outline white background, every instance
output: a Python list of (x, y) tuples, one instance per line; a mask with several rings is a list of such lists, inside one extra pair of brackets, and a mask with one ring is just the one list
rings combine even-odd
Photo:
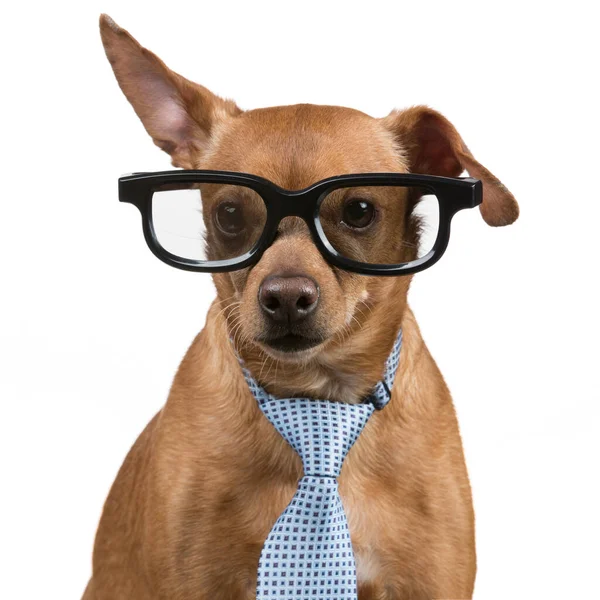
[(0, 205), (0, 397), (3, 405), (0, 420), (0, 597), (8, 599), (79, 599), (90, 573), (92, 542), (103, 502), (123, 458), (141, 429), (165, 400), (176, 367), (203, 321), (214, 292), (210, 276), (174, 270), (156, 260), (144, 244), (138, 210), (117, 202), (117, 177), (124, 172), (169, 168), (169, 160), (152, 143), (117, 86), (100, 43), (96, 19), (105, 11), (174, 69), (247, 108), (303, 102), (347, 105), (381, 117), (394, 108), (425, 102), (450, 117), (477, 158), (503, 180), (521, 203), (522, 217), (512, 228), (489, 229), (474, 210), (456, 217), (450, 247), (442, 262), (415, 279), (410, 298), (427, 342), (453, 393), (462, 431), (476, 509), (479, 566), (476, 599), (598, 598), (600, 418), (598, 284), (600, 197), (598, 189), (599, 142), (598, 37), (591, 2), (366, 2), (226, 2), (160, 3), (107, 1), (15, 3), (2, 14), (2, 181)]

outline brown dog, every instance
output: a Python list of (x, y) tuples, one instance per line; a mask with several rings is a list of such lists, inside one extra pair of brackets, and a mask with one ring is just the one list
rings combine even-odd
[[(355, 403), (378, 381), (398, 328), (404, 329), (401, 359), (390, 405), (373, 416), (345, 462), (339, 483), (356, 557), (360, 600), (390, 599), (471, 598), (475, 576), (474, 521), (470, 489), (452, 400), (443, 379), (425, 345), (406, 299), (411, 277), (367, 277), (338, 270), (328, 265), (314, 246), (307, 229), (292, 219), (282, 222), (279, 236), (254, 268), (213, 276), (218, 294), (208, 314), (205, 329), (197, 336), (178, 370), (167, 403), (145, 429), (126, 458), (106, 502), (94, 547), (93, 572), (84, 600), (245, 599), (255, 598), (257, 564), (264, 540), (293, 495), (303, 470), (299, 458), (261, 413), (244, 380), (229, 339), (231, 335), (250, 370), (268, 390), (279, 396), (300, 395)], [(176, 74), (105, 15), (99, 21), (105, 50), (120, 86), (156, 144), (171, 155), (173, 165), (189, 169), (213, 169), (254, 173), (289, 189), (299, 189), (332, 175), (366, 172), (415, 172), (457, 177), (464, 169), (484, 183), (483, 219), (492, 226), (511, 224), (518, 216), (518, 205), (505, 187), (472, 156), (452, 124), (430, 108), (416, 107), (377, 119), (347, 108), (303, 105), (246, 111)], [(310, 326), (319, 330), (325, 340), (315, 348), (282, 354), (258, 340), (268, 324), (258, 301), (260, 283), (272, 275), (308, 277), (319, 285), (319, 305)]]

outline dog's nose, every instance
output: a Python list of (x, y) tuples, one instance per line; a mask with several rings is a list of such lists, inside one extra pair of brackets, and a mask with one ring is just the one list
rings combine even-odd
[(265, 279), (260, 286), (258, 296), (260, 305), (264, 313), (272, 320), (278, 323), (293, 323), (302, 320), (316, 309), (319, 298), (319, 287), (313, 279), (302, 276), (273, 276)]

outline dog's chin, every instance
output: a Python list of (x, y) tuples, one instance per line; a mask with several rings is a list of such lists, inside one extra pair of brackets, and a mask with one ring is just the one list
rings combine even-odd
[(325, 338), (317, 337), (313, 337), (292, 333), (288, 333), (283, 335), (275, 337), (263, 337), (256, 340), (261, 349), (272, 357), (287, 362), (304, 361), (317, 354), (326, 340)]

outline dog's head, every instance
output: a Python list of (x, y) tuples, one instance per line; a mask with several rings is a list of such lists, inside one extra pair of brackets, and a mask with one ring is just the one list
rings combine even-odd
[[(457, 177), (465, 170), (484, 183), (484, 198), (480, 213), (490, 226), (511, 224), (518, 216), (518, 205), (508, 190), (472, 156), (453, 125), (440, 114), (426, 107), (415, 107), (378, 119), (348, 108), (308, 105), (289, 106), (246, 111), (175, 73), (106, 16), (100, 17), (103, 44), (120, 86), (155, 143), (171, 156), (173, 166), (189, 169), (212, 169), (257, 174), (289, 190), (301, 189), (332, 175), (367, 172), (410, 172)], [(358, 396), (377, 377), (404, 313), (410, 277), (387, 278), (363, 276), (335, 269), (326, 262), (313, 243), (306, 224), (296, 216), (282, 220), (277, 237), (254, 268), (213, 275), (222, 309), (238, 348), (257, 375), (276, 392), (303, 392), (335, 397), (344, 383), (327, 375), (346, 372), (346, 380)], [(362, 362), (364, 378), (359, 381), (347, 359), (351, 356)], [(388, 223), (389, 232), (385, 232), (373, 243), (385, 243), (386, 237), (396, 235), (398, 224)], [(281, 386), (273, 379), (278, 370), (286, 375)]]

